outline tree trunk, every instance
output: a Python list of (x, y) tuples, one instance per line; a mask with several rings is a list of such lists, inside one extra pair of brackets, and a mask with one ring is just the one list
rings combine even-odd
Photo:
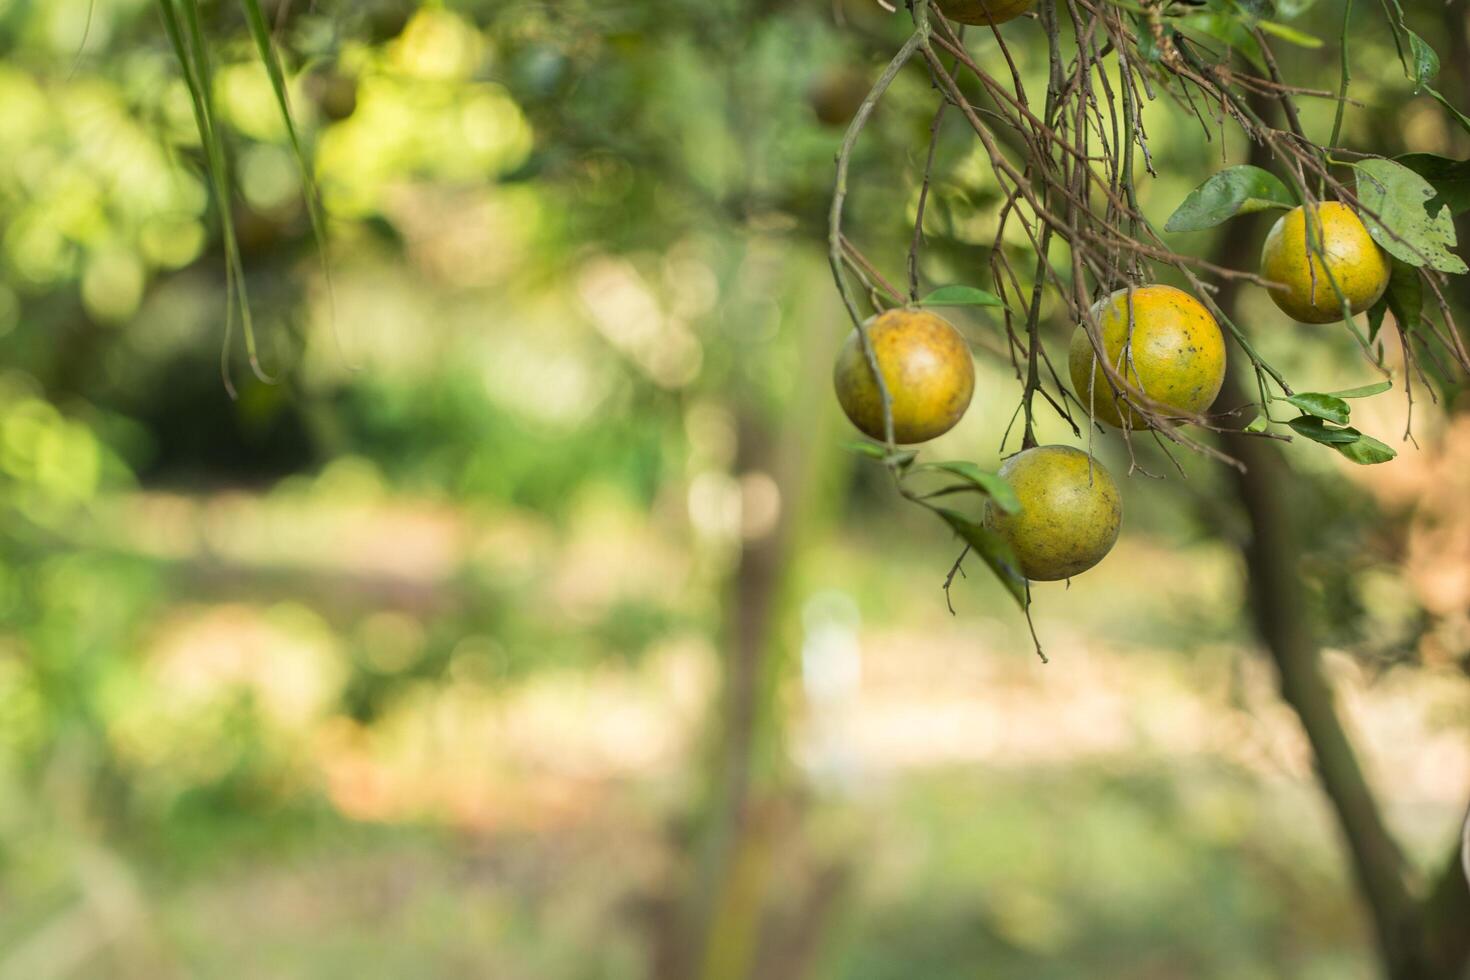
[[(1406, 880), (1404, 858), (1384, 822), (1338, 714), (1331, 686), (1323, 671), (1317, 643), (1306, 614), (1306, 598), (1299, 574), (1300, 553), (1294, 529), (1302, 515), (1294, 513), (1290, 472), (1277, 446), (1262, 438), (1232, 434), (1223, 437), (1224, 449), (1247, 466), (1247, 472), (1234, 471), (1237, 495), (1249, 518), (1251, 533), (1244, 549), (1250, 605), (1256, 632), (1277, 666), (1281, 694), (1298, 716), (1311, 747), (1319, 780), (1336, 814), (1362, 895), (1369, 906), (1387, 976), (1400, 980), (1430, 977), (1420, 946), (1417, 910)], [(1237, 371), (1227, 382), (1224, 405), (1235, 407), (1250, 401)]]
[[(769, 958), (770, 879), (796, 845), (800, 818), (786, 752), (780, 691), (788, 670), (792, 571), (807, 542), (835, 511), (828, 498), (840, 487), (832, 477), (841, 455), (824, 423), (830, 417), (828, 370), (836, 337), (807, 324), (838, 322), (829, 291), (810, 288), (821, 274), (804, 264), (792, 268), (784, 281), (789, 323), (800, 324), (802, 374), (787, 405), (778, 410), (737, 395), (737, 475), (766, 474), (774, 479), (779, 492), (779, 515), (774, 526), (745, 536), (727, 594), (721, 700), (709, 754), (708, 795), (697, 817), (695, 866), (687, 888), (683, 955), (667, 958), (682, 963), (677, 979), (732, 980), (775, 975), (760, 958)], [(837, 899), (847, 878), (844, 868), (820, 869), (829, 879), (793, 912), (804, 945), (817, 946), (830, 904)], [(788, 942), (777, 955), (782, 970), (798, 970), (810, 955)]]
[[(1249, 520), (1250, 538), (1244, 547), (1248, 594), (1255, 631), (1276, 665), (1282, 696), (1298, 716), (1311, 748), (1319, 781), (1336, 817), (1359, 889), (1371, 916), (1385, 975), (1393, 980), (1459, 980), (1459, 966), (1449, 973), (1429, 962), (1421, 910), (1408, 881), (1408, 864), (1386, 825), (1339, 716), (1330, 682), (1325, 675), (1299, 572), (1301, 554), (1295, 530), (1306, 516), (1297, 512), (1291, 471), (1277, 443), (1238, 432), (1222, 435), (1223, 449), (1246, 465), (1245, 473), (1232, 469), (1237, 496)], [(1238, 219), (1229, 225), (1216, 254), (1222, 261), (1239, 265), (1259, 246), (1257, 221)], [(1250, 366), (1233, 357), (1217, 408), (1233, 409), (1253, 401), (1246, 378)], [(1240, 280), (1224, 283), (1217, 298), (1223, 310), (1234, 316)], [(1270, 165), (1260, 147), (1253, 144), (1248, 162), (1258, 166)]]

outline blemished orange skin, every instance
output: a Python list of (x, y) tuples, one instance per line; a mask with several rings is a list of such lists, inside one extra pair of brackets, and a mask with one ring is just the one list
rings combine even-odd
[(1027, 580), (1054, 581), (1073, 577), (1095, 566), (1108, 554), (1118, 537), (1122, 518), (1121, 495), (1107, 470), (1088, 454), (1071, 446), (1052, 445), (1028, 449), (1005, 460), (998, 473), (1011, 485), (1022, 505), (1018, 513), (1008, 514), (993, 505), (987, 505), (984, 524), (1009, 542)]
[(938, 7), (947, 17), (964, 24), (983, 26), (993, 23), (998, 24), (1012, 20), (1029, 10), (1036, 0), (939, 0)]
[(1299, 206), (1279, 218), (1268, 234), (1262, 252), (1262, 277), (1285, 286), (1268, 291), (1279, 309), (1302, 323), (1326, 323), (1343, 320), (1343, 305), (1333, 284), (1334, 279), (1354, 315), (1371, 308), (1386, 291), (1391, 271), (1388, 255), (1379, 247), (1353, 209), (1339, 202), (1323, 202), (1317, 206), (1313, 232), (1320, 235), (1321, 254), (1326, 258), (1325, 266), (1309, 245), (1305, 207)]
[[(970, 348), (958, 331), (944, 319), (926, 311), (890, 310), (868, 322), (867, 333), (890, 396), (895, 442), (905, 444), (924, 442), (950, 430), (964, 415), (974, 392), (974, 366)], [(849, 420), (862, 432), (876, 440), (886, 439), (880, 393), (855, 329), (839, 352), (833, 375), (837, 398)]]
[[(1092, 312), (1099, 326), (1108, 362), (1129, 385), (1146, 396), (1156, 414), (1187, 416), (1204, 413), (1213, 403), (1223, 384), (1226, 366), (1226, 349), (1223, 335), (1213, 316), (1194, 296), (1168, 285), (1151, 285), (1131, 290), (1131, 345), (1128, 289), (1118, 290), (1094, 305)], [(1141, 429), (1149, 424), (1142, 414), (1116, 394), (1097, 358), (1085, 326), (1078, 326), (1071, 341), (1069, 366), (1076, 396), (1098, 421), (1120, 428)]]

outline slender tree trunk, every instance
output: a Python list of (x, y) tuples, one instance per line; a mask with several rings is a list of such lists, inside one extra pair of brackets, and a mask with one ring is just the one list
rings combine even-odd
[[(1282, 696), (1295, 712), (1311, 747), (1319, 781), (1336, 817), (1359, 889), (1370, 914), (1386, 976), (1395, 980), (1458, 980), (1463, 963), (1432, 962), (1427, 947), (1422, 910), (1409, 881), (1408, 864), (1384, 820), (1338, 712), (1330, 682), (1325, 674), (1300, 575), (1301, 553), (1296, 531), (1307, 515), (1298, 512), (1290, 469), (1277, 443), (1232, 432), (1222, 437), (1224, 449), (1247, 466), (1244, 473), (1232, 470), (1238, 498), (1250, 522), (1250, 540), (1244, 545), (1249, 600), (1255, 629), (1277, 668)], [(1229, 225), (1216, 253), (1224, 261), (1239, 264), (1258, 247), (1258, 221), (1238, 220)], [(1218, 408), (1233, 409), (1253, 401), (1245, 367), (1237, 357), (1232, 362)], [(1217, 298), (1223, 309), (1234, 315), (1240, 284), (1234, 279), (1223, 285)], [(1258, 166), (1270, 165), (1261, 149), (1253, 145), (1249, 161)]]
[[(1237, 495), (1250, 521), (1251, 536), (1245, 547), (1249, 597), (1256, 632), (1277, 666), (1282, 696), (1297, 714), (1312, 750), (1319, 780), (1337, 818), (1360, 889), (1371, 914), (1388, 977), (1405, 979), (1429, 977), (1420, 951), (1417, 909), (1407, 882), (1405, 859), (1387, 828), (1340, 719), (1331, 685), (1323, 672), (1318, 645), (1306, 613), (1307, 603), (1299, 572), (1300, 556), (1295, 530), (1303, 515), (1294, 512), (1291, 475), (1279, 448), (1265, 440), (1242, 435), (1226, 435), (1223, 448), (1247, 466), (1245, 474), (1234, 470)], [(1250, 401), (1238, 373), (1229, 379), (1223, 404), (1232, 408)]]
[[(828, 370), (836, 337), (809, 325), (838, 321), (828, 291), (807, 289), (818, 273), (802, 264), (786, 279), (789, 322), (800, 324), (802, 376), (781, 411), (738, 398), (736, 475), (765, 474), (773, 478), (779, 493), (779, 515), (774, 526), (745, 537), (730, 585), (726, 606), (724, 674), (716, 745), (711, 753), (710, 798), (706, 803), (693, 891), (691, 962), (679, 979), (738, 980), (774, 975), (760, 963), (769, 948), (770, 879), (778, 861), (792, 846), (790, 835), (799, 830), (779, 692), (788, 671), (792, 572), (808, 540), (833, 512), (825, 497), (838, 485), (831, 477), (840, 454), (822, 422), (832, 416), (825, 403), (831, 396)], [(830, 904), (838, 897), (846, 877), (842, 868), (827, 868), (830, 880), (792, 913), (800, 930), (778, 955), (784, 967), (810, 958), (808, 953), (797, 954), (796, 938), (815, 948)]]
[(1437, 976), (1459, 980), (1470, 977), (1470, 882), (1466, 882), (1470, 872), (1465, 865), (1462, 852), (1463, 841), (1452, 853), (1440, 872), (1434, 888), (1428, 897), (1425, 909), (1426, 950)]

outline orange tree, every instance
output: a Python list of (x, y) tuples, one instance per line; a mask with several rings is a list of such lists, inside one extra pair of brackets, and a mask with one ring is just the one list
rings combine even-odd
[[(1385, 971), (1391, 977), (1461, 977), (1470, 958), (1470, 902), (1457, 858), (1434, 884), (1417, 881), (1379, 813), (1340, 721), (1299, 608), (1295, 608), (1290, 518), (1282, 512), (1279, 461), (1268, 445), (1303, 437), (1362, 465), (1389, 463), (1396, 451), (1351, 424), (1352, 400), (1385, 394), (1397, 384), (1412, 408), (1416, 383), (1434, 391), (1470, 367), (1470, 356), (1452, 310), (1449, 277), (1468, 271), (1453, 249), (1466, 164), (1422, 153), (1393, 159), (1339, 145), (1351, 97), (1352, 2), (1342, 3), (1336, 91), (1293, 84), (1276, 46), (1319, 47), (1322, 41), (1289, 24), (1293, 6), (1260, 0), (1038, 0), (1034, 14), (1048, 46), (1045, 93), (1028, 91), (1010, 46), (1027, 0), (908, 0), (913, 29), (855, 112), (838, 154), (827, 239), (829, 260), (874, 397), (856, 405), (851, 354), (838, 363), (838, 394), (851, 419), (876, 441), (853, 445), (885, 466), (899, 495), (941, 517), (964, 542), (944, 586), (976, 554), (1030, 616), (1031, 581), (1068, 577), (1098, 562), (1116, 535), (1116, 491), (1102, 463), (1074, 449), (1080, 467), (1041, 466), (1035, 431), (1036, 412), (1049, 408), (1090, 445), (1117, 430), (1135, 472), (1143, 468), (1134, 441), (1203, 454), (1235, 469), (1256, 539), (1249, 548), (1257, 623), (1279, 666), (1283, 693), (1304, 724), (1376, 926)], [(955, 424), (913, 425), (914, 405), (952, 403), (945, 380), (924, 369), (925, 355), (895, 355), (890, 329), (897, 312), (953, 305), (993, 306), (1004, 319), (1004, 348), (1020, 385), (1018, 447), (997, 476), (963, 461), (928, 462), (908, 447)], [(903, 280), (895, 285), (843, 226), (854, 149), (893, 80), (912, 62), (921, 63), (933, 83), (935, 110)], [(936, 141), (948, 115), (972, 132), (1002, 197), (985, 286), (970, 281), (924, 290), (921, 257)], [(1343, 322), (1383, 381), (1343, 392), (1302, 391), (1260, 354), (1229, 309), (1242, 286), (1265, 289), (1282, 312), (1303, 323)], [(1210, 175), (1158, 229), (1140, 210), (1136, 185), (1169, 163), (1152, 153), (1141, 107), (1156, 99), (1170, 99), (1197, 121), (1204, 139), (1227, 126), (1242, 130), (1252, 148), (1249, 161)], [(1469, 129), (1469, 120), (1435, 88), (1440, 62), (1430, 43), (1409, 27), (1397, 0), (1384, 0), (1377, 29), (1390, 33), (1407, 79)], [(1166, 235), (1212, 228), (1238, 215), (1282, 210), (1253, 263), (1240, 261), (1251, 246), (1235, 233), (1225, 256), (1197, 255)], [(1049, 291), (1077, 327), (1065, 376), (1041, 342), (1041, 303)], [(1335, 104), (1330, 134), (1318, 142), (1306, 130), (1297, 104), (1306, 97)], [(1226, 380), (1224, 336), (1233, 341), (1234, 380), (1222, 407), (1213, 405)], [(992, 42), (993, 57), (978, 58), (964, 40), (965, 24)], [(947, 501), (973, 495), (983, 499), (983, 521), (955, 509)], [(1033, 260), (1021, 263), (1002, 243), (1018, 227)], [(1385, 323), (1399, 342), (1385, 344)]]
[[(900, 445), (894, 385), (868, 330), (870, 314), (958, 305), (988, 307), (1004, 320), (997, 355), (1013, 363), (1020, 388), (1014, 449), (1037, 450), (1037, 413), (1056, 412), (1088, 443), (1119, 438), (1136, 470), (1163, 452), (1198, 452), (1230, 468), (1253, 534), (1246, 549), (1254, 620), (1280, 671), (1283, 694), (1301, 718), (1375, 924), (1387, 972), (1396, 977), (1452, 977), (1462, 972), (1470, 940), (1465, 882), (1456, 857), (1434, 881), (1418, 881), (1383, 820), (1332, 703), (1297, 566), (1303, 533), (1278, 445), (1299, 436), (1362, 465), (1389, 461), (1394, 450), (1351, 424), (1352, 401), (1401, 384), (1403, 393), (1449, 391), (1468, 360), (1449, 296), (1457, 272), (1452, 216), (1466, 208), (1466, 163), (1420, 153), (1389, 160), (1339, 145), (1352, 97), (1353, 48), (1387, 34), (1412, 88), (1443, 104), (1451, 125), (1470, 126), (1438, 88), (1439, 57), (1395, 1), (1341, 6), (1338, 84), (1330, 89), (1294, 83), (1282, 51), (1324, 46), (1293, 23), (1304, 3), (1257, 0), (1042, 0), (1038, 4), (913, 0), (906, 14), (912, 26), (871, 90), (850, 99), (857, 111), (838, 152), (838, 182), (823, 232), (805, 193), (818, 168), (747, 108), (772, 69), (776, 19), (832, 6), (755, 0), (692, 4), (663, 0), (635, 6), (458, 4), (509, 46), (508, 80), (544, 133), (529, 171), (567, 186), (569, 236), (646, 247), (628, 213), (678, 200), (660, 213), (671, 236), (690, 231), (670, 210), (748, 223), (772, 212), (791, 216), (798, 231), (822, 237), (855, 331), (848, 383), (870, 383), (880, 411), (859, 451), (879, 459), (903, 496), (935, 511), (964, 541), (949, 582), (973, 549), (1029, 614), (1031, 592), (1018, 525), (1034, 495), (1050, 503), (1059, 476), (987, 472), (965, 461), (926, 462)], [(231, 199), (231, 134), (212, 106), (210, 47), (224, 31), (241, 35), (267, 66), (295, 154), (305, 165), (310, 145), (293, 122), (284, 78), (301, 53), (281, 26), (310, 4), (157, 0), (200, 136), (199, 161), (219, 204)], [(932, 113), (907, 256), (874, 260), (861, 249), (870, 236), (844, 227), (849, 180), (860, 139), (900, 74), (918, 68), (932, 84)], [(927, 220), (942, 128), (964, 125), (988, 166), (996, 223), (985, 281), (925, 283), (934, 234)], [(1256, 350), (1234, 311), (1241, 290), (1264, 289), (1293, 318), (1343, 322), (1385, 381), (1349, 392), (1303, 392)], [(673, 121), (695, 99), (638, 97), (651, 86), (640, 67), (658, 54), (643, 37), (676, 39), (671, 58), (707, 57), (727, 87), (733, 129), (760, 158), (745, 177), (692, 175), (691, 151), (712, 125), (708, 113), (688, 111), (683, 131)], [(1163, 166), (1144, 121), (1146, 105), (1173, 102), (1209, 142), (1228, 127), (1246, 135), (1248, 159), (1201, 182), (1160, 229), (1139, 208), (1138, 186)], [(736, 588), (753, 612), (729, 661), (730, 781), (737, 785), (750, 756), (761, 631), (780, 548), (747, 548)], [(236, 314), (252, 349), (245, 271), (228, 206), (215, 219)], [(1256, 237), (1248, 218), (1230, 223), (1215, 253), (1195, 254), (1171, 236), (1210, 228), (1233, 217), (1280, 210), (1279, 231)], [(1074, 335), (1065, 370), (1048, 351), (1041, 328), (1047, 303), (1059, 305)], [(1013, 43), (1046, 45), (1045, 92), (1028, 90)], [(407, 5), (375, 1), (342, 12), (341, 36), (372, 35), (376, 13)], [(841, 119), (850, 90), (841, 78), (817, 87), (819, 119)], [(1304, 99), (1332, 104), (1330, 135), (1320, 143), (1308, 137)], [(1462, 24), (1446, 32), (1448, 74), (1461, 78), (1469, 61)], [(1102, 533), (1055, 565), (1065, 572), (1102, 556), (1112, 537)], [(309, 167), (304, 166), (307, 241), (323, 232)], [(1081, 481), (1075, 468), (1058, 468), (1082, 492), (1105, 486), (1090, 458)], [(871, 48), (888, 44), (888, 34), (854, 18), (850, 32)], [(727, 824), (748, 825), (743, 786), (729, 791)], [(984, 514), (961, 510), (966, 495), (983, 497)]]

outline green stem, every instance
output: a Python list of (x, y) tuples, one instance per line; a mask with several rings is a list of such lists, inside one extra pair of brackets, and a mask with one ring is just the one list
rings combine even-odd
[(841, 299), (857, 331), (864, 357), (878, 387), (884, 418), (885, 441), (890, 453), (897, 452), (892, 413), (891, 396), (877, 362), (864, 322), (843, 271), (842, 216), (846, 197), (851, 155), (862, 132), (879, 101), (902, 69), (927, 40), (929, 29), (927, 1), (921, 0), (915, 7), (916, 29), (892, 60), (866, 96), (848, 129), (837, 154), (837, 171), (834, 192), (829, 214), (828, 246), (829, 260)]
[[(1352, 0), (1344, 0), (1343, 15), (1340, 37), (1340, 84), (1333, 125), (1328, 145), (1328, 150), (1337, 146), (1339, 140), (1344, 119), (1347, 95), (1350, 79), (1348, 37)], [(1319, 198), (1325, 192), (1325, 176), (1319, 183)]]

